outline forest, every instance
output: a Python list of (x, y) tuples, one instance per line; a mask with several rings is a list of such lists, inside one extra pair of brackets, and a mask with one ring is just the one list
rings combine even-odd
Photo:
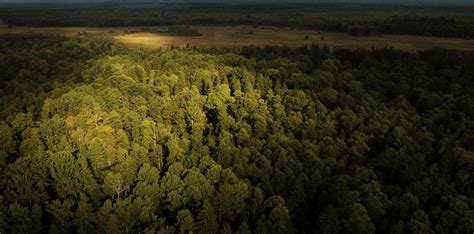
[(417, 52), (404, 52), (390, 48), (366, 50), (332, 49), (316, 45), (293, 48), (284, 47), (202, 48), (190, 47), (149, 50), (131, 50), (112, 40), (25, 34), (26, 35), (0, 35), (0, 233), (395, 233), (471, 233), (474, 229), (474, 52), (436, 48)]
[(61, 5), (44, 3), (31, 5), (19, 4), (0, 5), (0, 19), (11, 26), (22, 26), (55, 27), (59, 26), (92, 27), (154, 26), (183, 25), (247, 25), (256, 27), (260, 26), (289, 27), (301, 29), (312, 29), (348, 33), (352, 35), (375, 35), (386, 34), (431, 36), (474, 39), (474, 5), (410, 5), (348, 3), (290, 4), (197, 4), (146, 3), (141, 4), (119, 3), (111, 5), (106, 3), (84, 4), (67, 4)]

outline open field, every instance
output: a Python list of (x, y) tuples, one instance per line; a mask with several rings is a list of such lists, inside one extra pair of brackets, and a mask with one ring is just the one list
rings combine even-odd
[[(169, 46), (174, 45), (183, 46), (188, 44), (192, 46), (243, 46), (252, 44), (260, 46), (271, 45), (299, 46), (312, 43), (339, 48), (364, 48), (392, 46), (404, 50), (411, 50), (428, 49), (434, 47), (441, 47), (459, 49), (474, 50), (474, 40), (431, 37), (392, 35), (361, 37), (363, 36), (351, 36), (346, 34), (338, 33), (323, 32), (311, 30), (297, 30), (286, 28), (264, 28), (222, 27), (207, 27), (203, 26), (198, 28), (203, 35), (199, 37), (175, 37), (166, 35), (149, 33), (139, 33), (119, 35), (113, 37), (127, 45), (148, 48), (154, 48), (162, 46)], [(243, 30), (247, 32), (252, 30), (253, 34), (241, 34)], [(307, 40), (304, 38), (308, 36)]]
[[(369, 49), (373, 47), (377, 48), (389, 46), (403, 50), (409, 51), (427, 49), (434, 47), (439, 47), (466, 50), (474, 50), (474, 40), (467, 40), (463, 39), (399, 35), (365, 36), (353, 36), (341, 33), (324, 32), (312, 30), (298, 30), (289, 28), (263, 27), (256, 28), (240, 26), (197, 26), (202, 36), (193, 36), (189, 37), (177, 36), (171, 36), (164, 33), (137, 32), (129, 33), (133, 31), (139, 31), (140, 27), (101, 28), (85, 27), (43, 27), (39, 28), (33, 27), (0, 27), (0, 33), (42, 33), (72, 36), (104, 37), (113, 38), (118, 41), (129, 47), (136, 48), (152, 49), (161, 47), (178, 46), (201, 46), (205, 47), (218, 46), (216, 47), (255, 45), (259, 46), (270, 45), (284, 45), (294, 47), (313, 43), (336, 48), (352, 48), (350, 49), (362, 48)], [(146, 27), (154, 31), (165, 31), (167, 27)]]

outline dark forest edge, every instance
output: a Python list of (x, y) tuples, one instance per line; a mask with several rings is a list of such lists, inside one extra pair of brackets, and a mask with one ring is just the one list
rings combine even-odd
[(353, 35), (371, 35), (390, 34), (450, 37), (472, 39), (474, 35), (474, 6), (469, 4), (463, 5), (420, 5), (410, 6), (406, 5), (344, 4), (280, 5), (254, 5), (172, 4), (116, 4), (112, 6), (105, 4), (12, 4), (0, 5), (0, 18), (9, 25), (47, 27), (66, 26), (105, 27), (142, 26), (158, 26), (184, 24), (189, 25), (245, 25), (290, 27), (304, 29), (312, 29), (347, 33)]
[(2, 35), (0, 39), (0, 111), (0, 233), (88, 233), (96, 232), (171, 233), (192, 231), (198, 233), (313, 233), (468, 233), (474, 230), (473, 172), (474, 168), (474, 66), (474, 52), (436, 49), (411, 53), (391, 49), (367, 50), (330, 50), (316, 46), (293, 48), (280, 47), (208, 48), (178, 48), (143, 51), (130, 50), (110, 41), (52, 36)]

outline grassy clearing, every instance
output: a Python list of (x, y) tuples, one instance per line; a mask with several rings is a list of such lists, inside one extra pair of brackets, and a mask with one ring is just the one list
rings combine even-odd
[[(336, 48), (349, 48), (353, 49), (360, 48), (369, 49), (373, 47), (377, 48), (389, 46), (403, 50), (412, 51), (416, 50), (429, 49), (433, 47), (439, 47), (466, 50), (474, 50), (474, 40), (469, 40), (454, 38), (446, 38), (415, 36), (395, 35), (371, 36), (355, 36), (339, 33), (323, 32), (312, 30), (299, 30), (288, 28), (265, 27), (255, 28), (250, 27), (204, 26), (196, 26), (202, 36), (172, 36), (168, 34), (155, 33), (151, 32), (136, 32), (141, 28), (137, 27), (105, 28), (96, 28), (74, 27), (61, 28), (47, 27), (43, 28), (27, 27), (0, 28), (0, 33), (39, 33), (56, 34), (70, 36), (105, 37), (113, 38), (129, 47), (136, 48), (152, 49), (161, 47), (178, 46), (184, 46), (188, 45), (193, 46), (216, 47), (233, 46), (238, 47), (252, 44), (257, 46), (272, 45), (284, 45), (294, 47), (313, 43)], [(146, 27), (158, 31), (165, 31), (167, 27)]]

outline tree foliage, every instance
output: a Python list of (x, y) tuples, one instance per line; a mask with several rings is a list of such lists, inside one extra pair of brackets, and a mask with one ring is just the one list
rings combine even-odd
[(370, 50), (330, 50), (316, 45), (298, 48), (277, 47), (211, 48), (177, 48), (148, 51), (132, 51), (112, 42), (48, 36), (5, 35), (0, 37), (0, 69), (0, 107), (0, 176), (0, 232), (10, 233), (73, 232), (106, 232), (291, 233), (296, 232), (355, 233), (466, 233), (474, 230), (473, 180), (474, 162), (473, 152), (474, 52), (435, 49), (410, 53), (390, 49)]

